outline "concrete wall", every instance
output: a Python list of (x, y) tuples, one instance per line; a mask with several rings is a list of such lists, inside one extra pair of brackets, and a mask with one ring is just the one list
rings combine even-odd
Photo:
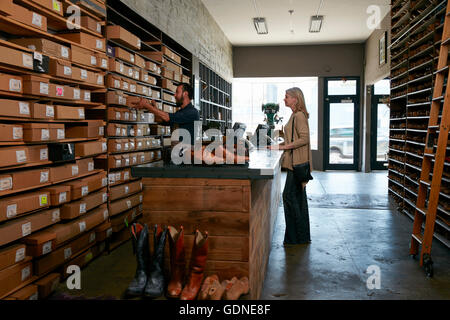
[[(323, 149), (324, 131), (323, 133), (324, 124), (322, 120), (324, 117), (324, 77), (358, 76), (361, 80), (361, 89), (360, 96), (363, 97), (364, 79), (364, 44), (345, 44), (343, 45), (279, 46), (269, 47), (235, 47), (233, 50), (233, 55), (234, 77), (241, 77), (319, 77), (319, 94), (318, 115), (319, 121), (318, 128), (319, 138), (318, 150), (312, 152), (313, 156), (313, 165), (315, 170), (323, 170), (324, 166), (323, 160), (324, 154)], [(362, 164), (362, 148), (360, 148), (360, 161), (358, 165), (358, 170), (361, 170)], [(360, 145), (362, 146), (363, 129), (361, 125), (360, 134)], [(360, 121), (362, 124), (362, 118), (363, 112), (360, 112)], [(361, 106), (363, 106), (363, 101), (361, 97)]]
[(233, 77), (232, 54), (232, 45), (204, 5), (201, 0), (120, 0), (125, 4), (140, 14), (152, 24), (188, 50), (195, 56), (226, 79), (230, 81)]

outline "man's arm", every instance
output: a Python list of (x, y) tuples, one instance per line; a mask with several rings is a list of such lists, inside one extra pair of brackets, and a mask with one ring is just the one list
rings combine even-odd
[(131, 99), (131, 104), (134, 108), (141, 109), (146, 109), (155, 115), (155, 121), (160, 122), (169, 122), (170, 120), (169, 114), (163, 111), (158, 109), (155, 101), (153, 100), (149, 101), (149, 100), (142, 98), (136, 97)]

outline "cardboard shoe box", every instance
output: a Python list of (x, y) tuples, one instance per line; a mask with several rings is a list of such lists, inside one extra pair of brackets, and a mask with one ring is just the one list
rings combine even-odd
[(91, 122), (88, 122), (87, 125), (83, 126), (72, 126), (67, 128), (66, 131), (66, 137), (69, 138), (90, 138), (103, 137), (104, 135), (104, 130), (103, 121), (95, 121)]
[(10, 65), (27, 69), (33, 70), (33, 55), (29, 53), (25, 53), (25, 52), (9, 48), (4, 46), (0, 46), (0, 63)]
[(0, 167), (6, 167), (18, 165), (22, 165), (27, 163), (30, 162), (30, 159), (27, 147), (12, 147), (8, 148), (0, 148)]
[(109, 209), (109, 213), (111, 217), (130, 209), (137, 206), (141, 204), (143, 200), (143, 196), (142, 193), (140, 193), (120, 200), (118, 200), (110, 203)]
[(53, 120), (55, 115), (55, 112), (54, 107), (55, 106), (36, 103), (32, 103), (31, 106), (31, 114), (33, 119), (42, 119)]
[(116, 185), (129, 181), (131, 176), (131, 171), (129, 168), (120, 171), (116, 171), (112, 173), (108, 174), (108, 184), (110, 187)]
[(85, 159), (77, 160), (76, 162), (79, 168), (79, 173), (80, 175), (84, 175), (89, 173), (95, 170), (95, 164), (93, 158), (87, 158)]
[(85, 111), (84, 107), (59, 106), (55, 106), (55, 119), (62, 120), (84, 120), (85, 118)]
[(22, 23), (40, 30), (47, 32), (47, 18), (33, 11), (31, 11), (21, 6), (17, 5), (13, 3), (13, 11), (11, 14), (11, 18)]
[(31, 118), (31, 106), (29, 102), (25, 102), (21, 101), (4, 99), (0, 99), (0, 116), (7, 117), (27, 118)]
[(109, 62), (108, 57), (106, 54), (100, 53), (96, 53), (95, 56), (97, 60), (97, 67), (104, 70), (108, 70), (109, 68)]
[(141, 192), (143, 187), (141, 181), (137, 181), (122, 185), (116, 186), (110, 189), (110, 201), (114, 201), (132, 194), (139, 192)]
[(58, 273), (51, 273), (43, 278), (36, 282), (35, 283), (38, 287), (38, 289), (39, 299), (43, 300), (50, 296), (56, 289), (58, 286), (60, 282), (60, 274)]
[(61, 207), (61, 220), (71, 220), (85, 214), (91, 210), (107, 202), (108, 197), (106, 188), (95, 193), (89, 195), (85, 197), (80, 200), (76, 201), (66, 204)]
[(125, 121), (123, 116), (122, 118), (122, 115), (123, 111), (127, 110), (123, 108), (108, 107), (110, 108), (107, 108), (107, 119), (110, 120), (119, 120)]
[(23, 127), (20, 125), (14, 125), (0, 124), (0, 141), (5, 142), (18, 142), (23, 141)]
[(124, 164), (122, 164), (122, 156), (118, 155), (113, 155), (108, 157), (108, 166), (111, 168), (120, 168), (124, 166)]
[(72, 45), (72, 59), (71, 57), (72, 62), (84, 65), (93, 67), (97, 67), (98, 63), (97, 55), (93, 52), (84, 48), (78, 46)]
[(26, 281), (30, 279), (33, 273), (33, 268), (32, 264), (31, 257), (26, 257), (24, 261), (20, 263), (16, 264), (1, 271), (0, 272), (0, 283), (2, 284), (0, 287), (0, 296), (2, 296), (13, 290), (19, 286)]
[(69, 60), (71, 55), (71, 51), (70, 48), (51, 41), (44, 38), (21, 38), (19, 39), (11, 39), (7, 41), (9, 41), (27, 48), (44, 54), (53, 57)]
[(53, 76), (58, 77), (72, 79), (72, 72), (73, 74), (72, 66), (70, 62), (65, 60), (59, 60), (51, 58), (49, 64), (49, 74)]
[(31, 284), (21, 289), (9, 296), (8, 297), (8, 298), (20, 301), (30, 300), (31, 301), (35, 301), (39, 299), (38, 290), (38, 286), (33, 284)]
[(0, 225), (0, 246), (7, 244), (30, 235), (32, 233), (47, 227), (60, 221), (60, 208), (55, 208), (57, 209), (52, 209), (43, 211), (4, 223), (5, 224)]
[(49, 80), (46, 78), (35, 76), (29, 75), (27, 76), (23, 76), (23, 93), (31, 95), (42, 96), (49, 96), (50, 92), (50, 87)]
[(87, 33), (83, 32), (77, 32), (75, 33), (59, 33), (58, 36), (65, 39), (76, 43), (80, 45), (89, 49), (103, 51), (101, 52), (106, 52), (106, 48), (105, 39), (93, 36)]
[(100, 22), (88, 16), (81, 16), (80, 21), (81, 26), (83, 27), (99, 34), (99, 36), (102, 36), (102, 26)]
[(16, 93), (22, 93), (24, 92), (23, 87), (24, 87), (23, 78), (19, 76), (10, 75), (8, 74), (4, 74), (0, 73), (0, 90), (5, 91)]
[(26, 256), (39, 257), (45, 255), (51, 252), (54, 248), (54, 241), (56, 237), (56, 233), (46, 232), (39, 232), (32, 235), (22, 239), (22, 242), (26, 244)]
[(71, 198), (71, 193), (70, 195), (71, 190), (70, 186), (54, 186), (46, 188), (42, 190), (50, 193), (50, 200), (51, 206), (58, 206), (68, 202), (70, 202)]
[(20, 215), (40, 209), (46, 208), (50, 206), (50, 196), (49, 192), (45, 191), (36, 192), (23, 194), (18, 196), (9, 197), (0, 199), (0, 221), (4, 221), (15, 218)]
[(97, 141), (88, 142), (76, 143), (75, 146), (75, 153), (76, 157), (82, 157), (94, 155), (102, 153), (107, 152), (107, 144), (106, 140), (101, 140)]
[[(119, 59), (123, 60), (132, 64), (136, 64), (136, 58), (135, 54), (125, 50), (120, 47), (114, 47), (115, 53), (115, 57)], [(144, 66), (145, 68), (145, 65)]]
[(27, 150), (28, 154), (29, 162), (35, 163), (44, 162), (48, 162), (49, 160), (49, 153), (48, 146), (46, 145), (39, 145), (35, 146), (27, 146)]
[(128, 126), (114, 123), (109, 123), (107, 127), (107, 135), (110, 137), (126, 137), (127, 135), (127, 127)]
[(113, 40), (118, 43), (134, 50), (141, 50), (141, 41), (139, 38), (120, 26), (107, 26), (106, 29), (106, 38), (112, 40)]
[(64, 16), (63, 5), (62, 7), (62, 2), (57, 0), (31, 0), (32, 2), (37, 4), (43, 7), (52, 11), (53, 12), (58, 14), (59, 15)]
[(25, 142), (37, 142), (50, 141), (50, 131), (49, 126), (48, 124), (40, 123), (24, 123), (23, 126), (23, 138)]
[(55, 124), (51, 123), (50, 125), (49, 123), (50, 135), (50, 140), (55, 141), (61, 140), (65, 139), (65, 125), (63, 124)]
[(71, 200), (77, 200), (88, 195), (91, 193), (96, 191), (107, 186), (107, 181), (106, 174), (107, 173), (103, 172), (83, 179), (72, 181), (66, 184), (65, 185), (70, 187), (71, 193)]
[(7, 247), (7, 248), (0, 250), (0, 271), (1, 271), (20, 262), (25, 260), (26, 254), (26, 248), (24, 244), (15, 244), (13, 245)]
[(0, 185), (4, 186), (6, 182), (7, 186), (10, 182), (10, 189), (15, 190), (19, 190), (34, 187), (39, 187), (37, 186), (48, 184), (50, 181), (50, 170), (47, 168), (39, 168), (41, 169), (25, 170), (18, 171), (10, 173), (10, 179), (6, 178), (6, 181), (4, 181), (5, 178), (0, 177)]
[(62, 166), (52, 167), (50, 169), (50, 179), (52, 183), (60, 182), (64, 180), (76, 177), (81, 174), (80, 173), (79, 166), (76, 164), (67, 164)]
[(108, 148), (109, 152), (121, 152), (125, 151), (123, 147), (123, 139), (108, 139)]

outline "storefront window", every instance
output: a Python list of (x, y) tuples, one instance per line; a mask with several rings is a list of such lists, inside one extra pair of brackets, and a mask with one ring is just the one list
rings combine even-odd
[(233, 103), (232, 114), (233, 122), (242, 122), (246, 124), (248, 133), (253, 134), (260, 123), (264, 124), (265, 115), (261, 108), (264, 103), (279, 103), (280, 109), (278, 116), (283, 119), (280, 123), (275, 125), (275, 130), (282, 130), (282, 128), (288, 121), (292, 112), (284, 103), (284, 99), (286, 90), (293, 87), (298, 87), (303, 91), (307, 108), (310, 115), (309, 121), (311, 138), (311, 147), (314, 151), (318, 149), (318, 77), (303, 77), (299, 78), (235, 78), (233, 81)]

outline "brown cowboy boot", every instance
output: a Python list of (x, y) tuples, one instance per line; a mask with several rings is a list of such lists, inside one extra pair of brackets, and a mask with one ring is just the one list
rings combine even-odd
[(233, 277), (231, 281), (228, 282), (225, 288), (224, 299), (225, 300), (238, 300), (242, 294), (243, 295), (248, 294), (249, 290), (249, 281), (247, 277), (244, 277), (238, 280), (236, 277)]
[(167, 296), (170, 298), (179, 298), (181, 294), (183, 287), (183, 281), (185, 276), (186, 266), (185, 256), (184, 241), (184, 229), (182, 225), (179, 232), (173, 227), (169, 225), (169, 236), (171, 267), (171, 276), (167, 291)]
[(211, 287), (215, 281), (219, 281), (219, 279), (217, 275), (213, 275), (208, 277), (204, 280), (204, 281), (202, 286), (200, 290), (200, 292), (198, 296), (198, 300), (209, 300), (209, 291)]
[(194, 241), (189, 270), (188, 276), (188, 280), (182, 292), (181, 296), (181, 300), (195, 300), (201, 287), (203, 276), (207, 258), (209, 239), (208, 238), (208, 232), (205, 232), (205, 237), (196, 229), (196, 235)]

